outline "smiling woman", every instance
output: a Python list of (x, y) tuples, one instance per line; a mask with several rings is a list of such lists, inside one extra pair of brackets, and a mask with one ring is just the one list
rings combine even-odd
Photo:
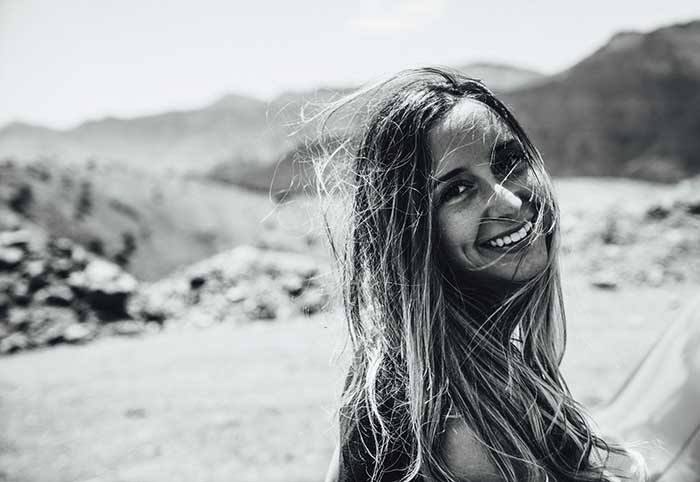
[[(348, 106), (356, 110), (359, 101), (366, 101), (356, 137), (345, 144), (350, 147), (350, 191), (351, 216), (345, 234), (331, 233), (331, 244), (341, 266), (347, 324), (354, 354), (344, 388), (340, 412), (340, 440), (327, 479), (344, 481), (577, 480), (613, 480), (615, 471), (626, 477), (632, 472), (608, 464), (609, 454), (624, 455), (623, 449), (610, 446), (593, 432), (578, 404), (571, 397), (558, 369), (564, 351), (565, 321), (558, 267), (558, 210), (541, 157), (509, 110), (481, 83), (453, 72), (434, 69), (409, 70), (349, 97), (329, 110), (329, 119)], [(326, 163), (318, 164), (322, 188)], [(339, 148), (326, 161), (337, 157)]]
[(547, 265), (547, 250), (544, 236), (537, 235), (533, 222), (538, 211), (535, 194), (538, 187), (528, 162), (528, 157), (519, 141), (515, 139), (506, 124), (481, 102), (466, 98), (456, 104), (443, 120), (430, 131), (429, 140), (438, 179), (435, 198), (442, 246), (447, 263), (464, 278), (491, 286), (514, 281), (525, 281), (542, 272)]

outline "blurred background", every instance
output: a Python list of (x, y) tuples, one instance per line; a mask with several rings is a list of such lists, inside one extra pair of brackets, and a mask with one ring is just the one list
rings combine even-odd
[(447, 0), (280, 1), (82, 1), (0, 0), (0, 481), (322, 481), (337, 437), (335, 409), (344, 367), (344, 329), (309, 163), (321, 142), (313, 116), (324, 104), (371, 80), (406, 67), (447, 65), (486, 82), (512, 109), (545, 157), (562, 203), (564, 286), (569, 319), (569, 345), (563, 368), (575, 396), (593, 411), (605, 405), (651, 346), (677, 317), (700, 284), (700, 8), (695, 1), (633, 2), (470, 2)]

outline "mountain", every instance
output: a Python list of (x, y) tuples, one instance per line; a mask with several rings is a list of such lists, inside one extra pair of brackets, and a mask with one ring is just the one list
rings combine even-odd
[[(229, 94), (200, 109), (167, 112), (160, 114), (124, 119), (111, 117), (88, 121), (72, 129), (56, 130), (20, 123), (9, 124), (0, 130), (0, 158), (29, 159), (47, 157), (81, 163), (88, 159), (103, 159), (151, 171), (173, 170), (202, 172), (224, 163), (228, 169), (241, 167), (248, 173), (255, 167), (267, 170), (278, 160), (284, 158), (287, 152), (298, 148), (299, 139), (289, 136), (294, 133), (313, 134), (316, 123), (305, 123), (307, 119), (329, 102), (351, 92), (355, 87), (319, 88), (302, 91), (284, 93), (268, 102), (240, 95)], [(533, 76), (525, 71), (500, 65), (477, 64), (470, 67), (473, 75), (492, 80), (494, 86), (513, 85), (518, 79)]]
[[(648, 33), (624, 32), (617, 34), (601, 48), (569, 69), (554, 76), (545, 76), (529, 70), (496, 64), (478, 63), (458, 67), (466, 74), (483, 80), (509, 104), (541, 150), (552, 172), (557, 175), (614, 175), (660, 180), (676, 180), (700, 172), (700, 91), (700, 20), (661, 28)], [(239, 95), (228, 95), (203, 108), (127, 119), (106, 118), (87, 122), (70, 130), (58, 131), (20, 123), (11, 124), (0, 130), (0, 158), (28, 159), (45, 156), (82, 162), (88, 159), (102, 159), (151, 171), (193, 172), (225, 182), (262, 190), (271, 173), (296, 173), (301, 169), (283, 165), (299, 157), (303, 143), (313, 142), (317, 123), (307, 121), (327, 102), (350, 92), (350, 88), (322, 88), (284, 94), (268, 102)], [(288, 180), (277, 176), (274, 191), (280, 191)]]
[(542, 152), (552, 172), (561, 175), (613, 175), (671, 181), (700, 172), (700, 36), (700, 20), (662, 28), (648, 33), (628, 32), (619, 33), (601, 48), (571, 68), (557, 75), (507, 93), (504, 97)]
[(105, 159), (149, 170), (170, 169), (177, 171), (203, 169), (234, 154), (238, 162), (260, 162), (275, 157), (287, 147), (286, 130), (280, 123), (270, 122), (267, 102), (239, 95), (228, 95), (201, 109), (171, 112), (129, 119), (107, 118), (86, 122), (72, 129), (60, 131), (20, 124), (11, 124), (0, 131), (0, 156), (22, 158), (49, 156), (71, 161), (83, 161), (87, 158)]

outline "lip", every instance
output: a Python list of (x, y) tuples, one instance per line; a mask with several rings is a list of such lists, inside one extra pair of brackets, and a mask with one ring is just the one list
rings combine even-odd
[[(491, 247), (489, 243), (492, 240), (498, 239), (517, 232), (526, 225), (529, 220), (527, 218), (526, 220), (518, 221), (516, 226), (512, 229), (506, 230), (494, 236), (492, 236), (482, 241), (478, 242), (479, 245), (485, 247)], [(512, 244), (514, 245), (520, 242), (520, 241)]]
[(486, 250), (497, 253), (501, 256), (509, 254), (513, 254), (518, 253), (524, 250), (529, 248), (530, 244), (530, 233), (529, 235), (521, 239), (514, 243), (509, 244), (507, 247), (493, 247), (489, 244), (482, 244), (478, 245), (478, 249)]
[[(489, 241), (497, 239), (509, 235), (518, 231), (529, 221), (534, 225), (536, 222), (537, 212), (530, 212), (525, 218), (518, 220), (513, 219), (508, 221), (515, 223), (517, 223), (512, 229), (508, 229), (501, 232), (495, 235), (489, 237), (485, 239), (480, 240), (474, 243), (481, 247), (491, 248)], [(513, 244), (513, 246), (519, 243), (519, 241)]]

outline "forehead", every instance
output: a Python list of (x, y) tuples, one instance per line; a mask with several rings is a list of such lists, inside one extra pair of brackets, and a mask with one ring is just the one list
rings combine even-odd
[(480, 102), (472, 99), (461, 99), (450, 111), (429, 133), (429, 140), (431, 152), (435, 166), (435, 172), (437, 176), (456, 167), (471, 167), (481, 163), (489, 164), (493, 149), (498, 144), (515, 138), (503, 120), (488, 107)]

